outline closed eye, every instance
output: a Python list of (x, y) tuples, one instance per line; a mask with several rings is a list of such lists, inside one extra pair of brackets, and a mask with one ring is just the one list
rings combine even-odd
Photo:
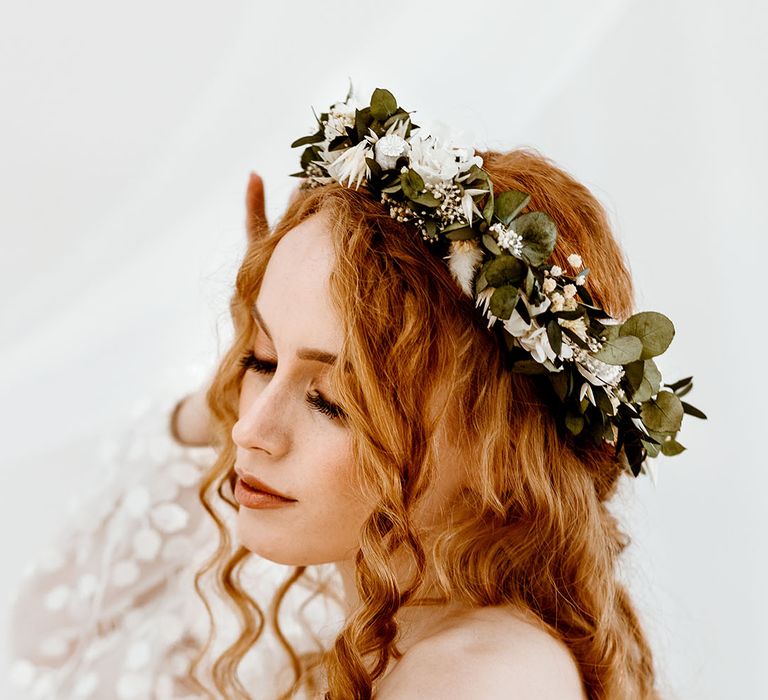
[(252, 352), (247, 352), (240, 358), (240, 363), (246, 370), (251, 369), (259, 373), (270, 374), (274, 372), (276, 367), (274, 363), (258, 359)]
[[(341, 421), (346, 418), (346, 414), (341, 407), (325, 398), (319, 391), (315, 390), (314, 392), (307, 392), (306, 397), (307, 402), (315, 410), (322, 413), (335, 420)], [(252, 370), (260, 374), (273, 374), (277, 368), (275, 363), (257, 358), (251, 351), (247, 351), (240, 359), (240, 364), (247, 370)]]

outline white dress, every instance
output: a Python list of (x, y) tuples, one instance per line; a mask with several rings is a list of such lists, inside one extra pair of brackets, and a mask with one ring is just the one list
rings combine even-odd
[[(189, 660), (207, 637), (208, 615), (193, 586), (195, 572), (218, 543), (218, 530), (198, 500), (198, 485), (202, 474), (216, 460), (213, 448), (183, 446), (173, 439), (168, 429), (169, 417), (178, 395), (156, 397), (123, 434), (103, 437), (103, 481), (83, 500), (78, 512), (48, 551), (39, 554), (28, 568), (13, 605), (7, 632), (11, 654), (10, 677), (20, 699), (188, 699), (207, 697), (183, 681)], [(316, 649), (299, 620), (309, 625), (325, 645), (331, 642), (344, 618), (338, 603), (318, 595), (305, 605), (309, 589), (295, 584), (281, 606), (281, 628), (298, 652)], [(285, 654), (267, 624), (263, 635), (241, 662), (239, 677), (255, 700), (271, 700), (293, 680)], [(293, 569), (251, 555), (243, 570), (243, 582), (266, 613), (275, 588)], [(218, 632), (213, 647), (214, 655), (235, 638), (240, 626), (222, 599), (211, 599)], [(313, 567), (319, 575), (332, 580), (336, 570), (329, 566)], [(221, 696), (207, 683), (215, 697)]]

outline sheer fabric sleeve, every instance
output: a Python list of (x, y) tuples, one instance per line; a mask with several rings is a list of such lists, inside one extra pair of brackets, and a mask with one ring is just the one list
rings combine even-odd
[(191, 652), (202, 640), (208, 622), (198, 605), (193, 584), (194, 572), (215, 544), (216, 531), (199, 502), (198, 489), (202, 474), (213, 464), (216, 454), (210, 447), (185, 447), (172, 438), (168, 426), (175, 399), (150, 402), (143, 412), (118, 439), (104, 436), (100, 452), (112, 456), (104, 458), (102, 483), (85, 497), (52, 546), (35, 558), (15, 596), (7, 632), (11, 656), (11, 681), (22, 698), (195, 698), (183, 680)]

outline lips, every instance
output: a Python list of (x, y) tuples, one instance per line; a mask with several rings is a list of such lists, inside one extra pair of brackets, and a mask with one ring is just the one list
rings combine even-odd
[(256, 490), (282, 498), (288, 501), (293, 501), (297, 500), (272, 488), (255, 477), (235, 467), (235, 470), (245, 484)]

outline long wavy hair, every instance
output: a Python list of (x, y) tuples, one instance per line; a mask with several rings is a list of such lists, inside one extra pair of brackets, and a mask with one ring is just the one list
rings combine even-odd
[[(209, 573), (241, 620), (241, 635), (212, 664), (213, 683), (224, 698), (251, 698), (236, 675), (239, 662), (261, 636), (267, 616), (240, 581), (239, 572), (251, 553), (233, 540), (217, 505), (238, 508), (233, 496), (235, 451), (230, 432), (237, 419), (239, 391), (244, 370), (239, 361), (252, 341), (254, 326), (251, 310), (272, 251), (283, 235), (316, 212), (328, 214), (335, 255), (329, 294), (345, 326), (345, 340), (330, 379), (347, 416), (361, 495), (376, 503), (363, 527), (355, 564), (360, 606), (349, 614), (331, 646), (300, 656), (279, 629), (279, 604), (295, 581), (311, 581), (309, 569), (297, 566), (273, 597), (270, 619), (294, 672), (293, 684), (281, 697), (286, 699), (302, 687), (322, 691), (328, 699), (369, 698), (391, 659), (398, 659), (396, 613), (402, 606), (449, 601), (476, 607), (510, 605), (526, 612), (571, 649), (590, 699), (657, 699), (651, 650), (627, 590), (618, 579), (618, 558), (630, 541), (606, 506), (625, 470), (611, 445), (583, 444), (557, 424), (545, 377), (511, 372), (497, 335), (452, 278), (445, 262), (431, 252), (414, 226), (393, 220), (384, 206), (365, 194), (335, 183), (297, 192), (278, 223), (252, 240), (238, 273), (231, 308), (236, 337), (218, 368), (207, 397), (214, 420), (218, 458), (201, 485), (199, 497), (221, 532), (218, 550), (199, 572), (195, 584), (215, 624), (201, 581)], [(633, 286), (628, 267), (601, 205), (586, 188), (539, 153), (522, 150), (480, 152), (496, 192), (514, 188), (531, 194), (530, 209), (546, 211), (557, 224), (558, 238), (551, 262), (565, 268), (567, 254), (577, 251), (591, 271), (585, 284), (595, 302), (616, 318), (625, 319), (634, 311)], [(452, 510), (429, 537), (414, 523), (414, 510), (438, 472), (438, 418), (430, 408), (438, 391), (446, 391), (445, 422), (466, 460), (468, 478), (460, 496), (464, 508)], [(412, 563), (412, 577), (404, 582), (393, 575), (395, 555)], [(420, 598), (426, 561), (434, 573), (434, 596)], [(193, 676), (211, 641), (191, 666)], [(309, 585), (326, 594), (320, 579)]]

